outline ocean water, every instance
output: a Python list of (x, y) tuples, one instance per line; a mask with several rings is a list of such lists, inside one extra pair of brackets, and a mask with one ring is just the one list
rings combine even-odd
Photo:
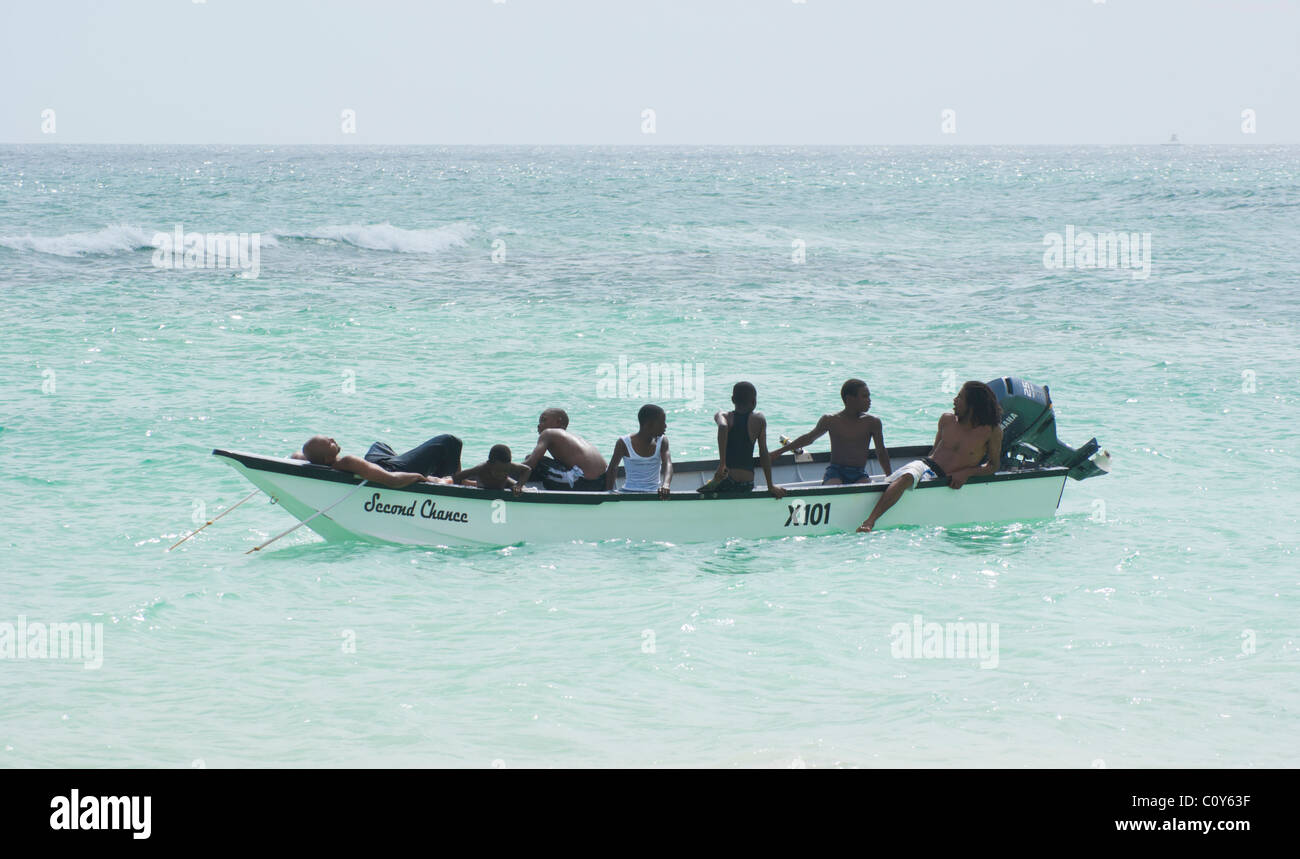
[[(1300, 147), (484, 148), (3, 146), (0, 151), (0, 624), (102, 623), (100, 660), (0, 658), (0, 766), (878, 766), (1300, 766), (1297, 528), (1297, 387), (1300, 383)], [(462, 436), (470, 462), (501, 441), (523, 456), (542, 407), (561, 406), (602, 449), (633, 428), (640, 401), (596, 396), (601, 367), (623, 359), (698, 367), (703, 397), (662, 399), (677, 460), (714, 456), (710, 417), (739, 378), (753, 381), (773, 433), (810, 429), (851, 375), (867, 379), (889, 445), (927, 443), (956, 382), (1012, 374), (1052, 386), (1061, 437), (1075, 446), (1096, 435), (1115, 461), (1111, 475), (1067, 485), (1057, 516), (1047, 521), (689, 545), (575, 542), (490, 549), (430, 549), (324, 542), (303, 528), (256, 556), (242, 553), (295, 521), (260, 496), (170, 554), (167, 546), (251, 489), (209, 452), (216, 446), (285, 455), (318, 431), (358, 454), (375, 438), (404, 449), (440, 431)], [(259, 235), (258, 271), (157, 268), (153, 241), (176, 229)], [(1045, 235), (1067, 231), (1150, 233), (1150, 269), (1045, 267)], [(965, 658), (899, 658), (894, 630), (921, 621), (977, 623), (997, 632), (996, 666)]]

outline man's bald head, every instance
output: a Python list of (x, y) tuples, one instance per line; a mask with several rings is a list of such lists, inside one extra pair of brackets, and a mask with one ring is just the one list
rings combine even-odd
[(303, 446), (302, 451), (304, 456), (312, 463), (322, 465), (332, 465), (337, 458), (340, 448), (333, 439), (322, 435), (317, 435), (310, 438)]
[(548, 408), (540, 414), (538, 428), (539, 433), (544, 430), (552, 428), (567, 429), (569, 422), (569, 418), (567, 414), (563, 409), (555, 408)]

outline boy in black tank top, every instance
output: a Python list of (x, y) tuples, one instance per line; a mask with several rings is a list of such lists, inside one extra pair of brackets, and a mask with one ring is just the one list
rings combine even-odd
[(733, 388), (732, 401), (735, 408), (730, 412), (717, 412), (714, 419), (718, 426), (719, 465), (714, 478), (696, 491), (705, 493), (722, 492), (751, 492), (754, 488), (754, 445), (758, 445), (760, 462), (771, 496), (779, 499), (786, 494), (784, 489), (774, 483), (771, 471), (771, 460), (766, 441), (766, 421), (762, 413), (756, 411), (756, 389), (750, 382), (737, 382)]

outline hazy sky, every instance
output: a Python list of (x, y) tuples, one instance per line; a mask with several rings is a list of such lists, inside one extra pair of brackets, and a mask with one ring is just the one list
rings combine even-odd
[[(0, 0), (0, 141), (79, 143), (615, 143), (620, 144), (1157, 143), (1176, 131), (1185, 143), (1300, 143), (1300, 1), (1094, 0), (524, 0), (329, 0), (119, 0)], [(1242, 133), (1242, 111), (1254, 110), (1256, 134)], [(342, 112), (355, 110), (355, 134), (343, 133)], [(955, 110), (955, 134), (941, 130), (945, 109)], [(646, 108), (654, 110), (655, 134), (642, 133)], [(54, 134), (42, 133), (44, 110), (53, 109)]]

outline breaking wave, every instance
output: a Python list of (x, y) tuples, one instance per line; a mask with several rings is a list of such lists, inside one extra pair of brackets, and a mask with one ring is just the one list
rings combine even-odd
[(452, 247), (463, 247), (466, 239), (476, 231), (473, 225), (462, 223), (427, 229), (403, 229), (386, 222), (381, 224), (328, 226), (300, 232), (275, 231), (273, 234), (282, 238), (326, 240), (343, 243), (370, 250), (389, 251), (404, 253), (437, 253)]
[(28, 234), (24, 236), (0, 236), (0, 246), (21, 251), (30, 251), (67, 257), (75, 257), (93, 254), (110, 254), (154, 248), (153, 234), (135, 226), (124, 224), (107, 226), (97, 231), (71, 233), (59, 236), (45, 237)]
[[(299, 231), (270, 231), (260, 234), (262, 247), (272, 247), (278, 244), (276, 237), (287, 239), (330, 241), (370, 250), (430, 254), (438, 253), (453, 247), (462, 247), (477, 228), (470, 224), (457, 223), (435, 228), (419, 229), (404, 229), (385, 223), (369, 225), (331, 225)], [(153, 249), (160, 246), (153, 240), (158, 231), (170, 236), (174, 227), (152, 231), (128, 224), (116, 224), (92, 231), (70, 233), (58, 236), (0, 235), (0, 247), (67, 257), (114, 254)], [(186, 236), (198, 231), (194, 225), (186, 224), (183, 228)], [(240, 231), (220, 230), (207, 230), (201, 232), (227, 234)]]

